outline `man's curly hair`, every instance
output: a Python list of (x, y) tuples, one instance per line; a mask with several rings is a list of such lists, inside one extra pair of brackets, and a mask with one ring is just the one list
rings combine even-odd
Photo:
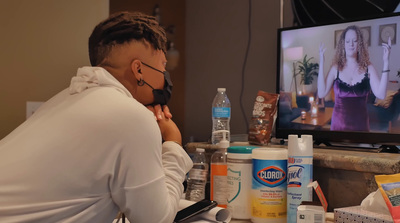
[(166, 54), (166, 46), (167, 40), (165, 30), (161, 27), (153, 16), (149, 16), (139, 12), (119, 12), (111, 15), (105, 20), (98, 24), (94, 29), (89, 39), (89, 56), (91, 65), (96, 66), (103, 62), (103, 61), (109, 54), (114, 46), (127, 43), (133, 40), (140, 41), (147, 41), (156, 50), (161, 50)]
[(349, 26), (344, 30), (340, 36), (336, 53), (333, 64), (337, 65), (339, 71), (342, 71), (347, 62), (346, 58), (345, 47), (345, 36), (348, 31), (351, 30), (355, 31), (357, 36), (358, 41), (357, 42), (357, 62), (359, 66), (360, 69), (365, 70), (367, 69), (368, 65), (370, 65), (369, 55), (367, 47), (362, 34), (361, 29), (357, 26)]

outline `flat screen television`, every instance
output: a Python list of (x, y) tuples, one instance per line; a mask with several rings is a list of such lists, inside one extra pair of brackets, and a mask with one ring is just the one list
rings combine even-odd
[[(400, 145), (400, 38), (400, 13), (392, 13), (368, 18), (302, 27), (282, 28), (278, 30), (277, 91), (280, 95), (276, 125), (276, 139), (287, 139), (289, 134), (311, 134), (316, 142), (328, 144), (335, 143), (377, 145)], [(367, 94), (359, 93), (367, 91), (362, 90), (351, 93), (354, 86), (364, 80), (360, 78), (357, 82), (348, 83), (351, 79), (340, 80), (342, 85), (338, 84), (338, 89), (342, 89), (344, 83), (348, 88), (346, 94), (350, 97), (365, 97), (352, 100), (365, 100), (367, 112), (363, 112), (363, 107), (358, 104), (351, 107), (339, 106), (345, 104), (350, 105), (351, 101), (344, 101), (345, 94), (338, 93), (335, 98), (334, 82), (330, 87), (326, 80), (329, 71), (333, 65), (338, 69), (337, 63), (333, 63), (337, 49), (345, 50), (340, 45), (341, 34), (348, 26), (356, 26), (360, 30), (365, 48), (369, 56), (370, 63), (375, 68), (377, 77), (381, 78), (384, 72), (388, 72), (386, 91), (386, 97), (380, 99), (376, 97), (370, 85), (372, 80), (370, 76), (371, 71), (366, 71), (368, 78), (366, 82), (370, 89)], [(316, 75), (319, 71), (321, 45), (324, 50), (324, 63), (322, 67), (326, 88), (330, 89), (325, 96), (319, 98), (318, 93), (318, 79), (322, 74)], [(361, 117), (365, 118), (359, 120), (367, 120), (366, 129), (337, 128), (341, 125), (350, 125), (351, 120), (356, 120)], [(388, 71), (383, 69), (383, 45), (388, 42), (390, 36), (391, 44)], [(339, 110), (345, 111), (347, 118), (343, 120)], [(336, 78), (341, 77), (342, 71), (334, 71)], [(304, 75), (304, 70), (308, 70), (308, 75)], [(345, 59), (344, 67), (348, 63)], [(355, 114), (354, 110), (360, 111)]]

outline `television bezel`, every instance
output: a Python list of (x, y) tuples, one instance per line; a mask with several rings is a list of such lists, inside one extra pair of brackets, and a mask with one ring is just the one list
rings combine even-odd
[[(275, 122), (275, 138), (284, 140), (289, 138), (287, 137), (292, 134), (302, 135), (307, 134), (312, 135), (315, 143), (318, 144), (322, 143), (326, 145), (331, 145), (331, 143), (341, 143), (370, 144), (372, 149), (375, 145), (400, 145), (400, 133), (374, 132), (339, 131), (317, 130), (316, 129), (310, 130), (306, 129), (284, 128), (279, 128), (279, 101), (278, 103), (277, 118)], [(394, 13), (385, 13), (377, 15), (352, 19), (336, 21), (311, 25), (280, 28), (277, 31), (277, 64), (276, 87), (276, 93), (280, 94), (280, 88), (281, 62), (281, 39), (281, 35), (283, 31), (303, 29), (314, 27), (319, 27), (347, 23), (384, 18), (397, 17), (400, 19), (400, 12), (396, 12)], [(367, 148), (371, 148), (368, 145)]]

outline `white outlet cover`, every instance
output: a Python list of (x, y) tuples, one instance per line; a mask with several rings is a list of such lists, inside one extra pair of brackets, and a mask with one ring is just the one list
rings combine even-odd
[(27, 119), (41, 106), (44, 102), (31, 101), (27, 101), (26, 106), (26, 119)]

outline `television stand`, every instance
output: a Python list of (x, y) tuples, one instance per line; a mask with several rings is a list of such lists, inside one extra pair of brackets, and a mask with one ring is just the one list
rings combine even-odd
[(375, 152), (377, 153), (381, 151), (379, 149), (380, 145), (372, 144), (370, 144), (352, 143), (340, 142), (317, 141), (317, 139), (314, 143), (314, 148), (329, 149), (344, 150), (351, 151), (370, 152)]
[(387, 145), (367, 144), (346, 143), (336, 143), (325, 141), (315, 141), (313, 145), (317, 148), (323, 148), (336, 149), (341, 150), (341, 149), (345, 150), (358, 151), (370, 152), (383, 153), (400, 153), (400, 149), (398, 146), (394, 145)]
[(379, 153), (399, 153), (400, 151), (398, 147), (394, 145), (381, 145), (378, 150)]
[(321, 141), (315, 140), (314, 143), (314, 145), (319, 146), (322, 144), (326, 146), (330, 147), (333, 145), (327, 141)]

